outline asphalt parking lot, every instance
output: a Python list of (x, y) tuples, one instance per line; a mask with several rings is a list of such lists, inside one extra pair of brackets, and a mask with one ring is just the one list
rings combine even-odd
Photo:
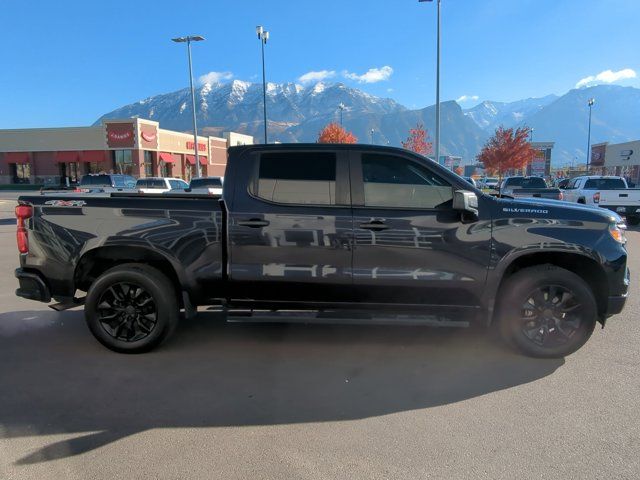
[[(640, 335), (638, 279), (634, 273), (631, 296), (624, 313), (611, 319), (605, 330), (597, 329), (585, 348), (563, 360), (534, 360), (515, 354), (491, 337), (471, 330), (439, 330), (412, 327), (260, 326), (223, 324), (214, 314), (201, 313), (195, 320), (184, 321), (171, 341), (152, 353), (135, 356), (117, 355), (97, 344), (84, 324), (81, 310), (54, 313), (46, 305), (14, 297), (17, 257), (12, 201), (0, 200), (0, 479), (187, 478), (261, 479), (265, 478), (416, 479), (421, 478), (464, 479), (637, 479), (640, 474)], [(631, 273), (640, 271), (640, 229), (628, 232)]]

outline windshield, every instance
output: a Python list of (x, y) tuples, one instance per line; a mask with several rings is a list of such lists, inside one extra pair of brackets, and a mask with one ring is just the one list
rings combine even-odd
[(212, 188), (218, 187), (218, 188), (222, 187), (222, 183), (220, 178), (198, 178), (196, 179), (192, 179), (189, 185), (190, 189), (199, 188), (207, 188), (214, 187)]
[(588, 179), (585, 184), (585, 189), (592, 190), (607, 190), (622, 189), (626, 188), (624, 181), (620, 178), (601, 178), (597, 179)]
[(546, 188), (546, 184), (543, 178), (537, 177), (514, 177), (506, 180), (505, 185), (507, 187), (513, 187), (528, 188), (539, 189)]

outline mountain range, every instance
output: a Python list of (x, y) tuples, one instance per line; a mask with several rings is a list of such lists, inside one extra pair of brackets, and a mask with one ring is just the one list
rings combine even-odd
[[(584, 161), (587, 144), (588, 113), (587, 100), (594, 97), (597, 103), (593, 108), (592, 143), (603, 141), (618, 142), (640, 138), (640, 89), (610, 85), (600, 85), (572, 90), (561, 96), (552, 95), (509, 102), (485, 101), (464, 111), (456, 101), (441, 102), (441, 153), (461, 156), (465, 164), (472, 163), (484, 143), (499, 124), (508, 127), (528, 126), (533, 128), (533, 141), (555, 141), (552, 158), (555, 165)], [(321, 128), (331, 121), (340, 121), (339, 105), (344, 104), (343, 125), (358, 137), (360, 142), (399, 146), (417, 122), (423, 123), (433, 139), (435, 128), (435, 106), (419, 109), (409, 109), (391, 99), (377, 97), (341, 83), (318, 83), (306, 87), (293, 83), (267, 83), (267, 104), (269, 123), (269, 142), (315, 142)], [(231, 130), (254, 135), (259, 142), (263, 137), (262, 84), (235, 80), (228, 83), (206, 83), (196, 90), (198, 127), (201, 134), (219, 135), (224, 131)], [(96, 125), (104, 119), (138, 117), (159, 121), (163, 128), (185, 131), (191, 130), (190, 89), (183, 89), (175, 92), (153, 96), (117, 109), (100, 117)]]

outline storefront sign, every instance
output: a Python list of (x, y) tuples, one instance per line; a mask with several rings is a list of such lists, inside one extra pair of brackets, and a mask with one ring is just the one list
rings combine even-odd
[(546, 165), (545, 152), (544, 150), (537, 150), (533, 159), (530, 165), (530, 176), (545, 176)]
[(109, 148), (134, 147), (134, 133), (133, 124), (106, 124), (107, 136), (107, 144)]
[[(193, 150), (194, 148), (194, 142), (192, 141), (187, 141), (186, 144), (186, 148), (189, 150)], [(206, 144), (198, 143), (198, 151), (206, 151)]]
[(152, 148), (157, 148), (158, 144), (158, 135), (157, 130), (155, 126), (147, 125), (141, 125), (140, 127), (141, 135), (140, 133), (141, 139), (141, 143), (143, 147)]
[(604, 165), (605, 159), (606, 145), (602, 145), (592, 146), (591, 149), (591, 159), (590, 164), (595, 167)]

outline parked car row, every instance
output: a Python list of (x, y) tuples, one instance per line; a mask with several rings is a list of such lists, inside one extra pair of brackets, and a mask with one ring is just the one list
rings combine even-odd
[(42, 189), (41, 193), (45, 195), (64, 193), (87, 194), (133, 193), (154, 194), (187, 192), (196, 194), (221, 195), (223, 177), (203, 177), (193, 178), (189, 184), (180, 178), (148, 177), (137, 179), (133, 176), (121, 174), (87, 174), (82, 177), (78, 185), (74, 188), (63, 187)]

